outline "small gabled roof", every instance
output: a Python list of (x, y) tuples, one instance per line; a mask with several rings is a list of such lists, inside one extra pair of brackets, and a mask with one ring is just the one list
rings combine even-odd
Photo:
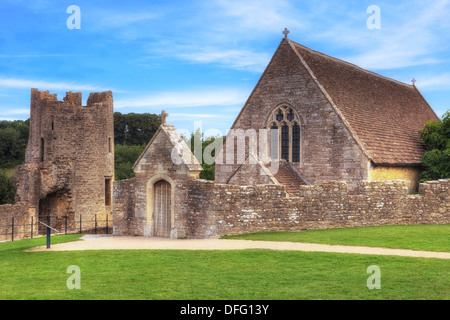
[[(178, 133), (174, 126), (164, 124), (159, 127), (148, 144), (145, 149), (136, 161), (133, 167), (133, 171), (140, 164), (148, 150), (157, 137), (162, 134), (166, 135), (170, 144), (166, 146), (172, 150), (172, 156), (176, 157), (176, 159), (172, 159), (175, 165), (183, 164), (191, 171), (202, 171), (203, 169), (201, 165), (197, 159), (191, 151), (183, 138)], [(174, 150), (176, 152), (174, 155)]]
[(421, 163), (420, 158), (425, 150), (424, 144), (418, 133), (428, 121), (439, 121), (438, 117), (415, 86), (400, 82), (363, 69), (355, 65), (326, 55), (303, 46), (290, 40), (283, 40), (288, 42), (330, 102), (360, 145), (363, 150), (374, 164), (385, 165), (417, 165)]

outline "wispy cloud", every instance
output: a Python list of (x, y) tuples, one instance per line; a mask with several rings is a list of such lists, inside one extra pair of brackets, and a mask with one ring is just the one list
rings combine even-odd
[(18, 120), (17, 118), (9, 117), (2, 117), (0, 114), (0, 121), (11, 121)]
[(242, 105), (247, 98), (248, 92), (232, 89), (225, 89), (223, 90), (195, 91), (169, 92), (157, 93), (138, 97), (124, 98), (118, 98), (115, 102), (115, 108), (148, 108), (153, 109), (158, 108), (159, 111), (162, 108), (168, 107), (187, 108), (192, 107), (215, 106), (219, 106)]
[(28, 118), (30, 113), (29, 114), (29, 110), (25, 110), (21, 109), (14, 111), (16, 110), (11, 110), (4, 111), (0, 109), (0, 120), (12, 121), (21, 119)]
[(102, 19), (98, 20), (99, 25), (105, 28), (116, 28), (121, 27), (130, 26), (137, 23), (143, 22), (149, 20), (153, 20), (159, 16), (153, 12), (143, 12), (104, 12), (102, 15)]
[(37, 88), (43, 90), (70, 90), (93, 91), (105, 91), (111, 89), (106, 89), (95, 85), (87, 84), (82, 84), (74, 82), (54, 82), (43, 80), (34, 80), (11, 78), (0, 78), (0, 87), (13, 88), (25, 88), (23, 89)]
[(417, 48), (409, 50), (398, 44), (384, 44), (378, 48), (371, 51), (367, 51), (356, 55), (345, 57), (343, 59), (351, 62), (363, 68), (368, 69), (384, 70), (432, 64), (436, 64), (441, 62), (439, 59), (428, 56), (426, 51)]
[(381, 14), (381, 30), (369, 30), (363, 27), (355, 28), (353, 24), (343, 24), (327, 34), (332, 37), (332, 41), (346, 43), (358, 53), (342, 58), (367, 69), (392, 69), (440, 63), (441, 59), (436, 53), (448, 51), (448, 44), (443, 45), (443, 36), (450, 40), (450, 33), (445, 34), (441, 31), (449, 27), (448, 17), (450, 13), (450, 0), (442, 0), (433, 2), (412, 2), (410, 6), (389, 4), (380, 4)]
[[(186, 118), (197, 118), (201, 119), (210, 118), (221, 118), (225, 117), (222, 115), (218, 114), (199, 114), (181, 113), (171, 113), (170, 115), (171, 119), (172, 117), (185, 119)], [(229, 116), (225, 116), (226, 117), (228, 117)]]
[(17, 108), (11, 107), (0, 106), (0, 116), (17, 115), (25, 115), (29, 114), (30, 110), (28, 109)]
[(229, 28), (234, 29), (234, 33), (240, 33), (242, 38), (256, 31), (269, 32), (271, 33), (278, 29), (281, 33), (282, 27), (297, 28), (304, 28), (309, 22), (303, 18), (305, 15), (288, 1), (282, 0), (258, 0), (234, 1), (216, 0), (216, 5), (219, 9), (220, 15), (230, 22), (231, 21), (234, 23), (228, 25)]
[(263, 52), (257, 52), (244, 49), (224, 49), (209, 47), (190, 47), (188, 49), (177, 51), (176, 55), (180, 58), (193, 62), (202, 63), (216, 63), (229, 68), (258, 72), (262, 72), (270, 60), (270, 54)]
[[(152, 56), (171, 57), (198, 64), (212, 64), (231, 69), (261, 73), (269, 62), (273, 51), (267, 51), (265, 47), (265, 40), (276, 34), (281, 40), (283, 28), (287, 27), (291, 29), (306, 30), (309, 22), (303, 18), (304, 14), (289, 1), (283, 0), (257, 0), (235, 1), (211, 0), (206, 3), (194, 6), (189, 12), (170, 12), (171, 15), (183, 14), (179, 19), (172, 17), (173, 24), (169, 25), (157, 35), (147, 45), (147, 53)], [(165, 20), (166, 16), (162, 14), (160, 18)]]
[(60, 57), (64, 57), (71, 56), (68, 54), (0, 54), (0, 58), (12, 59), (16, 58), (20, 59), (25, 58), (47, 58)]
[(450, 73), (448, 72), (443, 74), (431, 76), (421, 76), (417, 77), (417, 87), (421, 89), (431, 90), (450, 89)]

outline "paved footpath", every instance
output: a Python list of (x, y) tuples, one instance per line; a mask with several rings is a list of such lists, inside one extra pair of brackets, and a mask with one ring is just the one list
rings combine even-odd
[(140, 237), (101, 235), (87, 235), (80, 238), (83, 240), (71, 242), (51, 245), (49, 250), (45, 246), (33, 248), (27, 251), (65, 251), (88, 250), (101, 250), (124, 249), (128, 250), (139, 249), (146, 249), (203, 250), (227, 250), (260, 249), (283, 250), (346, 253), (377, 255), (389, 255), (411, 257), (450, 259), (450, 252), (444, 252), (416, 251), (415, 250), (393, 249), (373, 247), (332, 245), (307, 243), (291, 242), (258, 241), (244, 240), (212, 239), (176, 239)]

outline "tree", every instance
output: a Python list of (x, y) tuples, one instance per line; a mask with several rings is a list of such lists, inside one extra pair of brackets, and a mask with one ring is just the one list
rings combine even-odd
[(148, 143), (156, 132), (160, 124), (160, 120), (158, 115), (149, 113), (139, 114), (132, 113), (124, 114), (115, 111), (114, 116), (115, 166), (115, 179), (117, 180), (128, 179), (134, 177), (134, 173), (132, 169), (133, 165), (145, 148)]
[(23, 163), (24, 160), (26, 147), (28, 139), (29, 129), (29, 121), (15, 120), (17, 121), (0, 121), (0, 168), (6, 168), (13, 167), (19, 164)]
[(114, 158), (115, 166), (115, 179), (118, 180), (128, 179), (134, 177), (134, 173), (132, 168), (135, 162), (138, 158), (145, 148), (145, 145), (137, 146), (125, 146), (117, 144), (115, 147), (115, 160)]
[(420, 182), (439, 179), (450, 178), (450, 111), (447, 111), (443, 116), (442, 120), (437, 122), (431, 121), (426, 124), (423, 130), (420, 130), (419, 133), (426, 146), (426, 150), (421, 159), (424, 169), (421, 173), (420, 178)]
[[(203, 169), (203, 170), (200, 174), (201, 179), (211, 180), (215, 180), (215, 163), (210, 163), (206, 162), (204, 158), (205, 154), (205, 150), (207, 147), (218, 139), (225, 139), (219, 136), (215, 137), (209, 137), (205, 138), (203, 132), (202, 134), (198, 128), (195, 133), (192, 133), (190, 138), (187, 142), (187, 144), (199, 161)], [(201, 155), (196, 153), (195, 147), (201, 145)], [(212, 150), (211, 157), (215, 157), (215, 150)]]
[(114, 131), (115, 139), (114, 137), (115, 144), (128, 145), (146, 145), (150, 140), (159, 127), (160, 123), (159, 115), (147, 113), (139, 114), (132, 113), (126, 114), (122, 114), (119, 112), (114, 112)]
[(14, 202), (15, 194), (15, 190), (13, 180), (13, 178), (5, 173), (4, 170), (0, 170), (0, 205), (7, 204), (13, 204)]

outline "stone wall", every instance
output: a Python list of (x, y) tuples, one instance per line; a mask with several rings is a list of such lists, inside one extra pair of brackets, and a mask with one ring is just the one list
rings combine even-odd
[(348, 193), (347, 182), (332, 182), (321, 185), (309, 186), (302, 186), (298, 197), (287, 197), (283, 186), (273, 185), (241, 186), (218, 184), (203, 180), (192, 180), (189, 185), (189, 231), (187, 237), (198, 238), (218, 237), (224, 235), (266, 231), (293, 231), (319, 229), (387, 225), (434, 224), (450, 224), (450, 180), (433, 181), (420, 185), (420, 194), (409, 195), (406, 181), (361, 182), (356, 193)]
[[(22, 202), (21, 203), (0, 205), (0, 241), (9, 241), (12, 239), (11, 232), (12, 219), (14, 216), (14, 240), (18, 240), (23, 238), (27, 238), (31, 236), (31, 231), (32, 226), (30, 226), (30, 218), (34, 216), (35, 212), (34, 208), (30, 208), (28, 203)], [(33, 225), (33, 233), (37, 235), (37, 228)]]
[[(176, 231), (171, 237), (194, 238), (213, 238), (225, 235), (269, 231), (293, 231), (336, 228), (391, 225), (432, 224), (450, 224), (450, 180), (431, 181), (420, 185), (420, 193), (412, 195), (408, 192), (407, 181), (389, 181), (361, 182), (356, 190), (349, 190), (346, 182), (331, 182), (320, 185), (299, 186), (298, 196), (288, 196), (284, 186), (275, 184), (265, 185), (244, 186), (221, 184), (206, 180), (194, 179), (177, 185), (183, 199), (175, 204), (174, 227)], [(151, 198), (146, 194), (147, 184), (143, 179), (135, 178), (114, 183), (114, 235), (143, 235), (150, 236), (151, 222), (150, 213), (147, 209), (147, 203)]]
[(113, 194), (114, 201), (113, 212), (113, 235), (131, 235), (138, 234), (143, 235), (144, 231), (143, 226), (146, 224), (137, 217), (136, 218), (135, 207), (136, 202), (135, 199), (136, 192), (135, 185), (137, 181), (136, 177), (131, 179), (114, 181)]

